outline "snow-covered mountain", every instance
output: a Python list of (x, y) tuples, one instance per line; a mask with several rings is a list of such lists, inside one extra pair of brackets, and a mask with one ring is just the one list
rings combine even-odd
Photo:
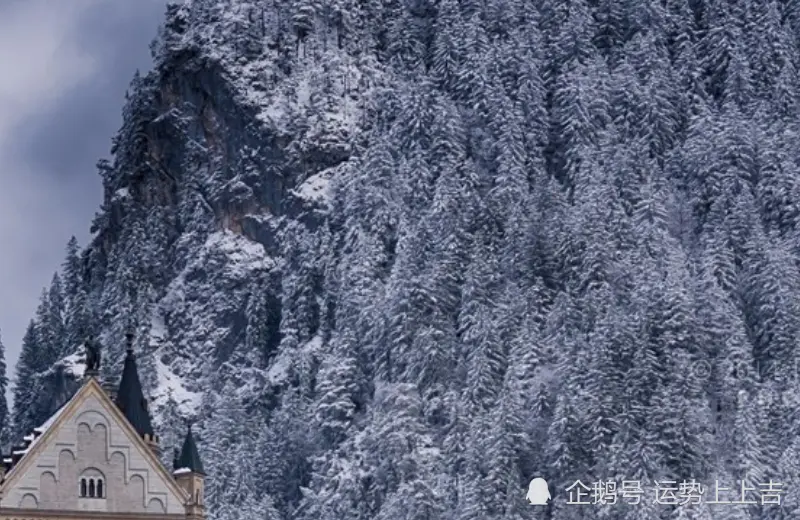
[[(791, 518), (798, 510), (798, 391), (800, 156), (798, 85), (800, 14), (792, 1), (645, 0), (633, 3), (598, 0), (187, 0), (169, 4), (163, 28), (153, 45), (154, 71), (132, 81), (110, 160), (98, 163), (105, 196), (84, 249), (73, 242), (27, 333), (17, 375), (14, 418), (17, 437), (46, 419), (75, 388), (84, 335), (95, 333), (104, 346), (103, 377), (119, 374), (126, 327), (135, 327), (141, 374), (168, 458), (188, 418), (196, 421), (209, 482), (208, 502), (213, 519), (382, 520), (529, 519), (525, 484), (536, 475), (549, 479), (555, 500), (544, 514), (551, 520), (586, 518)], [(721, 507), (688, 504), (575, 506), (564, 503), (570, 483), (638, 479), (650, 494), (655, 481), (748, 482), (782, 481), (786, 494), (783, 506)]]

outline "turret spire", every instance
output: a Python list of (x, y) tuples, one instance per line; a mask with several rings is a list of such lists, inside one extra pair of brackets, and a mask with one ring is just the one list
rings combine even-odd
[(204, 471), (197, 447), (193, 438), (191, 421), (189, 422), (187, 428), (187, 433), (179, 456), (175, 462), (176, 470), (183, 470), (187, 469), (193, 472), (201, 475), (205, 475)]
[(134, 331), (132, 326), (128, 326), (125, 333), (126, 343), (126, 354), (133, 355), (133, 349)]
[(123, 372), (115, 402), (131, 424), (141, 436), (154, 440), (154, 433), (147, 407), (147, 402), (144, 396), (137, 368), (135, 355), (133, 351), (133, 330), (129, 327), (126, 333), (126, 356), (124, 361)]
[(193, 436), (191, 426), (188, 422), (187, 431), (180, 454), (176, 454), (173, 474), (177, 482), (187, 493), (189, 499), (186, 503), (186, 520), (205, 520), (204, 494), (205, 474)]

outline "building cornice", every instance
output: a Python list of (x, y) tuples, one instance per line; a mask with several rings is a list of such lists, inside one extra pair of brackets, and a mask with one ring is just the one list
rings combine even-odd
[(53, 510), (10, 508), (0, 508), (0, 520), (55, 520), (60, 519), (71, 520), (80, 519), (107, 520), (185, 520), (185, 514), (143, 513), (116, 513), (97, 511), (67, 510)]

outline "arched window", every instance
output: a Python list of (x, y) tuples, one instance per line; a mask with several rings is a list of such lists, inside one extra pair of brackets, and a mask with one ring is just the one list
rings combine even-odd
[(199, 490), (196, 490), (195, 493), (195, 503), (198, 504), (200, 503), (199, 496)]
[(86, 468), (80, 475), (80, 484), (79, 493), (81, 498), (106, 498), (105, 479), (102, 473), (95, 468)]

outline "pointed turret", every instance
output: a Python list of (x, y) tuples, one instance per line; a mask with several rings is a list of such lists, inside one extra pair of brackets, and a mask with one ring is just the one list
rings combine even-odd
[(194, 440), (190, 423), (187, 432), (180, 454), (175, 462), (175, 470), (186, 469), (201, 475), (205, 475), (199, 453)]
[(191, 424), (189, 424), (180, 454), (176, 451), (173, 463), (176, 482), (187, 492), (189, 499), (186, 505), (186, 514), (187, 520), (200, 520), (205, 518), (204, 497), (204, 480), (205, 474), (192, 433)]
[(126, 334), (127, 347), (122, 376), (116, 398), (116, 403), (129, 422), (157, 453), (158, 451), (157, 437), (155, 436), (138, 373), (135, 355), (133, 351), (133, 332), (129, 330)]

